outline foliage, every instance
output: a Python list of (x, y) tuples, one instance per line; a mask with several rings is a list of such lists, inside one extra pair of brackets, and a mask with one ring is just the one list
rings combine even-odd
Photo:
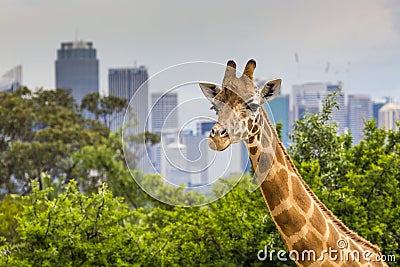
[(140, 133), (133, 133), (128, 135), (124, 134), (124, 148), (130, 148), (125, 150), (125, 157), (128, 164), (131, 169), (135, 169), (140, 159), (146, 155), (148, 149), (152, 146), (160, 142), (162, 138), (158, 135), (147, 131)]
[(5, 245), (5, 240), (12, 243), (16, 241), (19, 237), (17, 231), (18, 223), (16, 217), (23, 209), (22, 203), (18, 196), (14, 195), (8, 195), (4, 200), (0, 202), (0, 237), (4, 237), (4, 240), (0, 242), (0, 244)]
[[(2, 151), (0, 155), (0, 198), (6, 194), (29, 194), (31, 187), (31, 180), (38, 181), (41, 189), (49, 186), (60, 188), (74, 178), (79, 178), (80, 187), (88, 193), (96, 191), (98, 186), (105, 182), (110, 184), (121, 177), (128, 177), (129, 173), (125, 170), (121, 139), (118, 134), (110, 134), (110, 130), (106, 127), (107, 121), (103, 124), (96, 120), (85, 118), (78, 108), (70, 94), (71, 90), (47, 90), (39, 89), (33, 93), (27, 88), (23, 87), (12, 93), (0, 93), (0, 147)], [(126, 106), (126, 100), (112, 96), (100, 98), (98, 94), (92, 93), (84, 98), (82, 105), (99, 116), (106, 117), (112, 114), (120, 112)], [(132, 145), (141, 145), (141, 138), (151, 145), (159, 142), (159, 136), (146, 131), (145, 133), (129, 136)], [(137, 161), (140, 155), (135, 155)]]
[[(336, 96), (340, 94), (340, 91), (335, 91), (326, 97), (321, 113), (306, 114), (302, 119), (295, 122), (293, 129), (293, 134), (290, 136), (293, 142), (290, 148), (291, 157), (294, 162), (301, 163), (310, 163), (314, 161), (318, 161), (323, 185), (330, 191), (336, 189), (337, 186), (336, 179), (343, 176), (347, 168), (346, 163), (342, 161), (351, 145), (352, 139), (350, 133), (342, 134), (338, 134), (338, 128), (336, 122), (331, 122), (333, 108), (339, 108)], [(311, 179), (310, 184), (314, 183)]]
[(98, 192), (90, 195), (85, 195), (79, 192), (75, 181), (71, 180), (63, 192), (53, 199), (48, 197), (53, 189), (48, 188), (41, 191), (35, 182), (32, 194), (23, 198), (24, 208), (18, 219), (19, 224), (17, 240), (8, 242), (0, 247), (3, 255), (0, 259), (0, 265), (9, 266), (215, 266), (295, 266), (289, 263), (260, 262), (257, 258), (257, 252), (267, 245), (272, 249), (284, 249), (283, 244), (269, 216), (260, 192), (248, 193), (249, 179), (245, 178), (226, 197), (210, 205), (188, 209), (180, 207), (143, 207), (132, 210), (119, 198), (115, 198), (105, 185), (100, 186)]
[(135, 234), (132, 230), (133, 224), (128, 223), (135, 218), (133, 213), (120, 199), (112, 197), (112, 193), (103, 185), (99, 188), (99, 192), (90, 196), (86, 196), (78, 192), (76, 182), (71, 181), (67, 186), (64, 192), (57, 198), (50, 200), (46, 194), (53, 189), (40, 190), (35, 182), (31, 196), (24, 198), (26, 205), (20, 218), (18, 232), (20, 236), (19, 241), (2, 247), (3, 255), (0, 259), (2, 266), (114, 266), (131, 266), (135, 261), (134, 255), (137, 248), (135, 241)]
[(71, 179), (70, 174), (75, 164), (69, 159), (71, 155), (86, 145), (94, 145), (103, 137), (108, 136), (109, 130), (97, 121), (85, 119), (78, 111), (69, 90), (44, 90), (40, 89), (33, 93), (26, 88), (22, 88), (13, 93), (0, 93), (0, 146), (3, 153), (0, 156), (0, 185), (2, 192), (27, 194), (31, 191), (30, 180), (37, 180), (42, 188), (40, 177), (42, 173), (47, 174), (54, 181), (61, 178)]
[[(230, 192), (217, 201), (205, 206), (190, 208), (175, 207), (157, 201), (146, 193), (148, 188), (172, 202), (197, 203), (204, 201), (205, 196), (179, 188), (168, 187), (158, 175), (147, 175), (138, 170), (129, 171), (126, 167), (120, 135), (112, 133), (101, 123), (83, 117), (66, 90), (30, 92), (26, 87), (11, 94), (0, 93), (0, 146), (3, 152), (0, 156), (0, 184), (4, 197), (0, 205), (0, 266), (294, 266), (294, 262), (260, 261), (256, 254), (265, 248), (276, 251), (286, 249), (259, 191), (248, 192), (251, 175), (246, 175)], [(399, 260), (400, 226), (400, 133), (377, 128), (373, 121), (365, 123), (364, 140), (353, 146), (350, 134), (337, 134), (337, 124), (331, 123), (332, 109), (337, 105), (334, 94), (327, 97), (322, 113), (309, 114), (295, 123), (290, 154), (302, 176), (321, 200), (351, 229), (381, 247), (383, 254), (393, 254)], [(150, 145), (159, 141), (159, 137), (149, 132), (125, 138), (133, 147), (144, 143)], [(228, 179), (214, 188), (216, 192), (233, 181)], [(16, 193), (27, 196), (10, 195)], [(140, 181), (141, 187), (135, 182)]]
[(337, 105), (334, 94), (328, 96), (322, 112), (318, 114), (308, 114), (301, 120), (295, 122), (294, 131), (292, 137), (293, 143), (290, 149), (290, 153), (303, 177), (320, 199), (350, 228), (371, 242), (380, 246), (384, 255), (395, 255), (398, 260), (400, 256), (399, 246), (400, 242), (400, 233), (399, 229), (400, 221), (400, 168), (400, 157), (399, 148), (400, 132), (388, 131), (378, 128), (373, 120), (365, 123), (364, 138), (359, 144), (352, 146), (350, 133), (338, 134), (336, 124), (330, 122), (333, 107)]
[(127, 100), (117, 97), (113, 95), (107, 96), (101, 96), (97, 93), (93, 92), (88, 94), (82, 99), (81, 106), (81, 110), (86, 110), (93, 114), (96, 120), (101, 119), (102, 123), (110, 128), (113, 121), (116, 115), (124, 111), (127, 105)]

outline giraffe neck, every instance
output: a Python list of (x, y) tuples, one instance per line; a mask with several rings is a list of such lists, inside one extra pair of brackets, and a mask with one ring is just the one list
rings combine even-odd
[[(372, 253), (380, 254), (379, 248), (373, 245), (350, 230), (328, 210), (305, 183), (298, 172), (282, 144), (277, 137), (275, 130), (269, 122), (266, 113), (262, 109), (261, 114), (262, 120), (260, 136), (251, 142), (246, 143), (248, 149), (251, 162), (264, 199), (275, 223), (283, 239), (289, 250), (294, 250), (300, 253), (305, 250), (313, 250), (317, 255), (321, 255), (323, 250), (334, 249), (338, 250), (342, 249), (338, 245), (339, 240), (344, 240), (348, 244), (347, 248), (353, 251), (358, 251), (362, 252), (367, 250)], [(360, 264), (354, 266), (364, 266)]]

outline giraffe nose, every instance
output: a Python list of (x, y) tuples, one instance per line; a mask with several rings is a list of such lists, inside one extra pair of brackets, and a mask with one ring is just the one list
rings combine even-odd
[(227, 129), (217, 122), (211, 129), (210, 132), (208, 140), (208, 144), (211, 149), (217, 151), (221, 151), (226, 149), (231, 143), (230, 137)]
[(224, 128), (219, 125), (215, 125), (214, 128), (213, 126), (210, 132), (210, 137), (213, 138), (217, 136), (222, 137), (228, 136), (228, 132), (227, 129)]

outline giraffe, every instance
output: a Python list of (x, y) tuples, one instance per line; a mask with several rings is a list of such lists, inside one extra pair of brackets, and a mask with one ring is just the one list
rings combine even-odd
[(221, 88), (215, 84), (203, 83), (198, 84), (206, 98), (212, 102), (212, 108), (217, 112), (218, 120), (209, 132), (208, 143), (210, 148), (217, 151), (222, 151), (234, 143), (242, 141), (246, 144), (251, 163), (255, 172), (255, 177), (267, 206), (275, 224), (289, 251), (289, 256), (294, 259), (298, 266), (387, 266), (385, 262), (380, 260), (382, 256), (378, 248), (349, 229), (321, 202), (304, 181), (294, 165), (285, 148), (280, 141), (274, 128), (270, 122), (262, 104), (278, 95), (281, 84), (281, 79), (269, 80), (262, 89), (255, 88), (253, 74), (257, 64), (252, 58), (247, 63), (241, 77), (236, 77), (236, 63), (232, 60), (227, 62)]

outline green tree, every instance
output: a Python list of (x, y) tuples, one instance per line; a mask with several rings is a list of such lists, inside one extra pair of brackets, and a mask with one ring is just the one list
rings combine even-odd
[(122, 98), (117, 97), (113, 95), (107, 96), (100, 96), (99, 93), (89, 93), (82, 99), (81, 106), (81, 110), (86, 110), (93, 114), (96, 120), (100, 120), (109, 128), (111, 128), (111, 125), (116, 115), (124, 111), (127, 107), (127, 100)]
[(301, 170), (315, 169), (318, 164), (318, 175), (316, 176), (314, 171), (312, 176), (304, 172), (304, 179), (313, 189), (321, 192), (320, 196), (325, 203), (335, 202), (337, 198), (335, 191), (340, 185), (337, 180), (339, 177), (343, 177), (348, 169), (347, 167), (349, 163), (346, 159), (347, 151), (350, 149), (352, 140), (350, 133), (338, 134), (338, 126), (336, 122), (332, 122), (332, 114), (333, 108), (339, 108), (336, 98), (341, 92), (335, 91), (326, 97), (321, 113), (306, 114), (302, 119), (295, 122), (293, 132), (290, 136), (292, 143), (289, 150), (292, 159)]
[[(66, 90), (30, 92), (26, 87), (11, 94), (0, 93), (0, 145), (3, 152), (0, 156), (0, 178), (2, 192), (27, 194), (25, 196), (7, 195), (0, 204), (0, 266), (294, 266), (293, 261), (281, 262), (276, 258), (259, 261), (257, 253), (267, 247), (269, 251), (285, 249), (283, 242), (267, 209), (260, 191), (248, 192), (251, 176), (247, 175), (237, 183), (237, 176), (214, 184), (216, 195), (228, 187), (234, 188), (220, 200), (205, 206), (187, 208), (171, 206), (153, 199), (148, 192), (174, 203), (198, 204), (207, 201), (206, 196), (192, 192), (182, 187), (174, 188), (165, 184), (159, 175), (147, 175), (138, 170), (126, 168), (119, 133), (111, 134), (104, 124), (83, 117)], [(400, 190), (400, 132), (379, 129), (374, 122), (366, 122), (363, 141), (352, 147), (350, 134), (337, 134), (337, 125), (331, 122), (332, 109), (335, 105), (335, 93), (327, 98), (322, 113), (309, 114), (295, 124), (290, 153), (304, 179), (324, 203), (353, 230), (382, 248), (383, 254), (394, 254), (399, 260)], [(159, 141), (159, 137), (148, 132), (124, 138), (131, 147), (144, 144), (150, 145)], [(137, 160), (134, 150), (131, 156)], [(390, 264), (397, 266), (399, 262)]]
[(392, 141), (398, 140), (400, 133), (377, 128), (375, 121), (370, 121), (365, 123), (364, 135), (364, 139), (358, 144), (352, 147), (348, 153), (349, 167), (346, 174), (339, 180), (341, 189), (339, 192), (342, 197), (339, 204), (335, 208), (342, 218), (347, 222), (350, 227), (369, 240), (378, 245), (382, 248), (384, 254), (390, 254), (395, 255), (398, 260), (400, 253), (399, 247), (400, 241), (399, 229), (400, 221), (400, 154), (398, 150), (398, 145)]
[(70, 95), (70, 91), (61, 89), (53, 90), (38, 90), (33, 93), (26, 88), (21, 88), (13, 93), (0, 93), (0, 145), (3, 152), (0, 156), (0, 184), (3, 193), (14, 193), (27, 194), (31, 191), (30, 180), (36, 180), (42, 186), (40, 177), (43, 173), (51, 177), (52, 181), (68, 179), (74, 164), (71, 160), (71, 155), (86, 145), (95, 144), (109, 135), (109, 130), (98, 122), (93, 120), (87, 120), (78, 112), (73, 99)]
[(15, 216), (22, 212), (23, 208), (23, 204), (19, 196), (15, 195), (8, 195), (4, 200), (0, 202), (0, 239), (3, 238), (3, 241), (0, 242), (3, 246), (7, 241), (11, 244), (17, 241), (19, 237), (17, 232), (18, 222)]
[(399, 133), (377, 128), (375, 121), (365, 122), (364, 137), (359, 144), (352, 146), (350, 134), (337, 134), (337, 124), (331, 122), (332, 106), (336, 106), (334, 98), (335, 94), (327, 96), (322, 112), (317, 114), (309, 114), (295, 123), (294, 130), (292, 137), (293, 143), (290, 149), (291, 156), (304, 179), (323, 202), (351, 229), (355, 231), (365, 238), (381, 247), (383, 254), (394, 255), (399, 259), (399, 229), (400, 190), (399, 183), (400, 177), (399, 137)]
[(24, 197), (25, 204), (23, 212), (18, 220), (19, 224), (18, 232), (20, 236), (19, 242), (2, 246), (3, 255), (0, 259), (1, 266), (134, 266), (136, 262), (135, 258), (138, 254), (137, 237), (133, 225), (129, 221), (136, 219), (134, 214), (119, 198), (113, 198), (111, 193), (105, 185), (99, 186), (99, 192), (88, 197), (78, 191), (77, 183), (72, 180), (67, 186), (64, 192), (60, 194), (58, 198), (50, 199), (46, 196), (52, 189), (39, 190), (38, 183), (34, 183), (32, 195)]

